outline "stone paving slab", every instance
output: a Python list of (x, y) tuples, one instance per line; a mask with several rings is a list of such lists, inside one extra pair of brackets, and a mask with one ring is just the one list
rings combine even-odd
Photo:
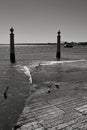
[(76, 108), (74, 108), (78, 111), (83, 114), (87, 114), (87, 105), (83, 105), (83, 106)]
[(80, 92), (79, 90), (68, 89), (66, 92), (65, 90), (60, 88), (58, 89), (52, 89), (50, 93), (48, 93), (48, 88), (39, 88), (33, 93), (31, 95), (27, 101), (24, 109), (17, 123), (17, 126), (21, 127), (16, 130), (79, 130), (77, 129), (83, 130), (87, 130), (87, 113), (85, 113), (84, 115), (83, 111), (85, 111), (87, 112), (87, 96), (86, 98), (87, 92), (85, 91)]

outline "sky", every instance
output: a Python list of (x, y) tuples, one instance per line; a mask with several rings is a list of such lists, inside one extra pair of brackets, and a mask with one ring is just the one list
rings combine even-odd
[(87, 41), (87, 0), (0, 0), (0, 43), (4, 44), (9, 44), (10, 40), (10, 28), (12, 27), (14, 28), (15, 40), (16, 43), (28, 43), (55, 42), (57, 41), (57, 33), (59, 29), (61, 32), (61, 39), (62, 41), (66, 41), (73, 42), (71, 41), (78, 42), (83, 42)]

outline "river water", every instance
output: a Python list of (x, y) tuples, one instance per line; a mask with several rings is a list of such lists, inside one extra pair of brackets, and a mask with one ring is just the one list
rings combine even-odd
[[(64, 48), (62, 44), (61, 49), (61, 60), (56, 64), (54, 64), (56, 61), (56, 45), (39, 45), (21, 46), (17, 46), (15, 47), (16, 57), (16, 64), (12, 65), (10, 62), (9, 57), (9, 45), (7, 46), (0, 46), (0, 130), (10, 130), (13, 128), (17, 121), (24, 107), (26, 101), (29, 96), (30, 88), (29, 76), (28, 75), (31, 70), (31, 72), (34, 85), (35, 84), (39, 84), (43, 82), (53, 80), (53, 81), (64, 82), (68, 82), (86, 80), (87, 74), (87, 46), (75, 46), (72, 48)], [(35, 66), (38, 66), (39, 64), (41, 65), (41, 70), (38, 72), (36, 69), (35, 71)], [(80, 60), (76, 62), (62, 62), (65, 61), (70, 61), (73, 60)], [(7, 90), (7, 94), (5, 98), (4, 94)], [(27, 71), (25, 70), (28, 69)]]

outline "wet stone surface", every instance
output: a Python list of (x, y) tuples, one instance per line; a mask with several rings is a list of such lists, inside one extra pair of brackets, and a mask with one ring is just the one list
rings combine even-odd
[[(86, 91), (82, 91), (80, 87), (77, 91), (75, 88), (76, 87), (80, 86), (79, 85), (78, 83), (74, 83), (70, 84), (71, 83), (60, 82), (60, 86), (61, 86), (58, 90), (56, 87), (52, 87), (51, 89), (51, 93), (48, 93), (46, 84), (43, 89), (43, 87), (38, 89), (33, 93), (32, 94), (27, 101), (24, 109), (17, 123), (17, 125), (18, 125), (22, 126), (17, 130), (33, 130), (58, 130), (62, 129), (67, 130), (72, 130), (77, 129), (86, 130), (87, 128), (87, 113), (83, 114), (80, 110), (83, 111), (81, 110), (87, 111), (86, 107), (87, 105), (87, 99), (86, 97), (87, 93)], [(67, 84), (67, 88), (64, 88), (64, 84), (66, 86)], [(72, 88), (73, 85), (73, 90)], [(85, 83), (86, 85), (86, 82)], [(70, 88), (72, 89), (69, 89)]]

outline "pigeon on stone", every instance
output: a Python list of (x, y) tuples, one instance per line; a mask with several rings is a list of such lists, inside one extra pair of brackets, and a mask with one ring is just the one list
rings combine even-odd
[(9, 88), (10, 87), (6, 87), (6, 89), (4, 93), (4, 98), (7, 99), (7, 92)]
[(37, 65), (40, 67), (41, 67), (41, 64)]
[(4, 96), (4, 98), (7, 99), (7, 95), (5, 91)]
[(49, 94), (51, 92), (49, 88), (48, 91)]
[(59, 85), (58, 84), (54, 85), (57, 87), (55, 88), (59, 88)]
[(15, 124), (14, 129), (15, 130), (21, 127), (20, 125), (16, 125)]
[(48, 88), (51, 88), (51, 85), (48, 85)]

